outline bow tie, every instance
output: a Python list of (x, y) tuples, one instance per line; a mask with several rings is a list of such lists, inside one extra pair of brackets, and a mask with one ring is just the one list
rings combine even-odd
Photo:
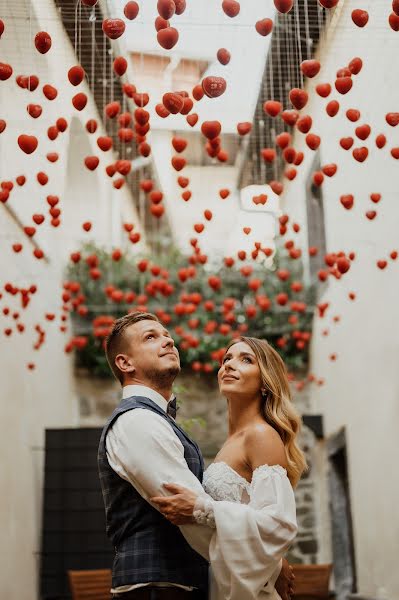
[(175, 396), (168, 404), (167, 409), (167, 414), (173, 418), (174, 419), (176, 418), (177, 410), (177, 400)]

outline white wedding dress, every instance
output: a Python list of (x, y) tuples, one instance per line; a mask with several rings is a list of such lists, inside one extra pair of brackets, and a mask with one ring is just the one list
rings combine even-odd
[(281, 558), (295, 537), (297, 530), (295, 500), (293, 491), (285, 469), (277, 465), (272, 466), (262, 465), (253, 472), (251, 484), (225, 462), (215, 462), (206, 469), (203, 480), (203, 486), (207, 495), (199, 497), (193, 514), (197, 522), (205, 524), (214, 529), (210, 546), (211, 578), (211, 591), (210, 600), (281, 600), (274, 586), (281, 567)]

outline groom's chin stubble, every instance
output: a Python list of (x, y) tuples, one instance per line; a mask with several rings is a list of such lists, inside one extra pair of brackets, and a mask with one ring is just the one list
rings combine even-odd
[(180, 372), (181, 369), (179, 365), (176, 364), (175, 366), (172, 366), (167, 369), (160, 371), (153, 370), (149, 370), (147, 374), (148, 379), (155, 382), (162, 387), (166, 387), (172, 384)]

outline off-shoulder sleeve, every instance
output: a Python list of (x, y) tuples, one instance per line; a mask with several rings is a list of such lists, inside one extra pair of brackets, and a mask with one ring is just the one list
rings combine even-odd
[(263, 598), (279, 598), (266, 583), (274, 579), (282, 557), (294, 539), (297, 531), (295, 499), (292, 487), (283, 467), (263, 465), (254, 472), (252, 482), (248, 490), (250, 498), (249, 504), (242, 504), (234, 502), (206, 500), (204, 507), (208, 526), (215, 527), (210, 546), (210, 558), (213, 576), (218, 587), (218, 598), (225, 600), (259, 600)]

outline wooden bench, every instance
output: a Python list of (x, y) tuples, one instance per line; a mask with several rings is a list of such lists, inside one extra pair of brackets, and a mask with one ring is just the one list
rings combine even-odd
[(110, 569), (102, 569), (100, 570), (69, 570), (68, 573), (69, 582), (73, 600), (110, 600), (111, 580), (112, 578)]
[(332, 597), (329, 592), (329, 583), (332, 570), (332, 564), (324, 564), (310, 565), (294, 564), (292, 565), (295, 577), (293, 599), (298, 600), (327, 600)]

